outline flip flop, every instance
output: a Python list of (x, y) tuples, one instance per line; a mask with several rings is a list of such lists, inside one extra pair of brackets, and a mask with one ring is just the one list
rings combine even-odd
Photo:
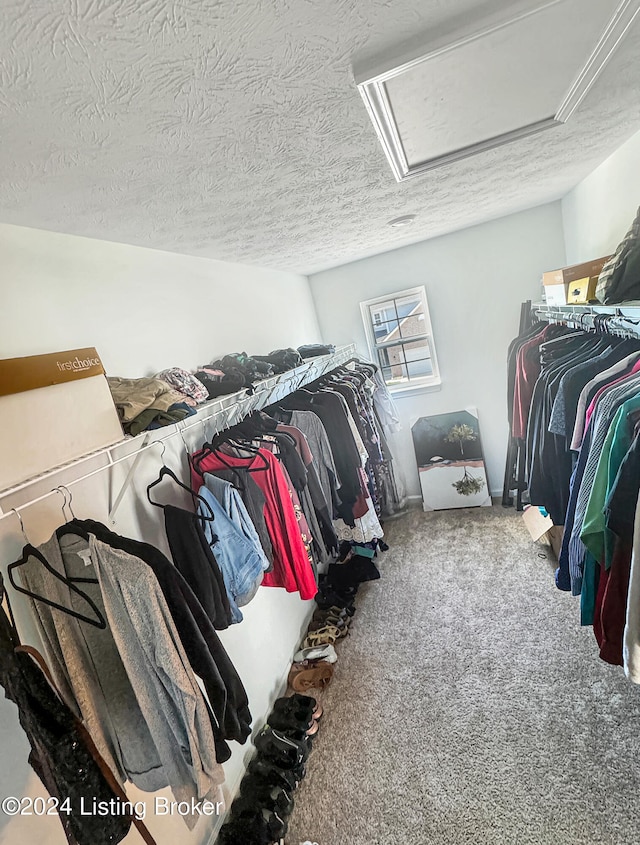
[(294, 667), (290, 673), (288, 681), (290, 686), (297, 692), (304, 692), (315, 687), (322, 688), (326, 687), (330, 682), (333, 676), (333, 665), (320, 660), (310, 668), (302, 668), (297, 671), (293, 671)]

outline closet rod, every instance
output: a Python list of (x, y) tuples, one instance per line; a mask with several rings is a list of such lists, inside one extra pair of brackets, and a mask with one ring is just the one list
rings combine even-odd
[(542, 304), (533, 306), (533, 315), (539, 320), (551, 323), (563, 323), (570, 327), (585, 331), (598, 330), (597, 319), (602, 320), (605, 330), (617, 336), (636, 339), (640, 339), (640, 307), (615, 307), (593, 306), (550, 306)]
[[(313, 381), (325, 373), (342, 365), (355, 354), (355, 345), (351, 344), (340, 348), (337, 352), (305, 364), (301, 374), (302, 366), (290, 371), (263, 381), (276, 382), (261, 389), (259, 381), (255, 393), (247, 395), (242, 400), (217, 409), (212, 413), (184, 425), (176, 424), (171, 427), (172, 431), (147, 443), (149, 432), (145, 432), (142, 446), (117, 459), (112, 458), (111, 451), (118, 446), (124, 445), (132, 441), (126, 440), (100, 451), (95, 452), (29, 480), (21, 485), (0, 492), (0, 499), (4, 499), (49, 476), (77, 465), (87, 460), (107, 454), (110, 462), (60, 486), (69, 488), (103, 472), (120, 463), (132, 459), (151, 448), (191, 429), (223, 415), (228, 416), (225, 425), (230, 425), (229, 421), (233, 414), (241, 410), (241, 418), (269, 404), (274, 396), (285, 385), (290, 388), (272, 401), (278, 401), (305, 383)], [(5, 512), (0, 507), (0, 521), (21, 512), (59, 492), (55, 487), (45, 493)], [(269, 393), (269, 398), (262, 402), (262, 397)], [(296, 386), (289, 387), (294, 381)], [(122, 497), (122, 489), (118, 496)]]

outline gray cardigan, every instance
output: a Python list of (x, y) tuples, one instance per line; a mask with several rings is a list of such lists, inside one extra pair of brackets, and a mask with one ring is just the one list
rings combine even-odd
[[(75, 535), (65, 535), (59, 540), (55, 535), (39, 549), (53, 568), (69, 577), (97, 577), (99, 584), (78, 585), (89, 594), (109, 624), (105, 631), (30, 599), (52, 674), (68, 704), (81, 716), (101, 753), (122, 781), (126, 777), (144, 791), (154, 791), (169, 785), (177, 801), (206, 798), (216, 801), (224, 777), (222, 767), (217, 763), (209, 712), (152, 569), (140, 559), (89, 536), (89, 543)], [(93, 615), (88, 605), (32, 556), (20, 570), (26, 588), (86, 615)], [(184, 820), (189, 826), (197, 820), (185, 815)]]

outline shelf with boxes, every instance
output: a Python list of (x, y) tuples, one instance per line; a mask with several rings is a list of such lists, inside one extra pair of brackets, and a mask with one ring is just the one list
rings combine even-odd
[(587, 304), (595, 299), (599, 275), (605, 265), (612, 256), (604, 257), (554, 270), (545, 272), (542, 280), (546, 305)]
[[(32, 359), (11, 359), (0, 363), (0, 399), (12, 404), (4, 412), (0, 401), (0, 417), (11, 422), (11, 439), (5, 433), (0, 475), (0, 520), (59, 493), (53, 481), (49, 490), (25, 501), (23, 491), (64, 471), (73, 470), (78, 474), (61, 487), (65, 489), (111, 469), (121, 463), (131, 461), (128, 473), (119, 491), (109, 490), (109, 520), (113, 518), (131, 481), (141, 454), (157, 445), (200, 426), (203, 434), (220, 431), (240, 421), (251, 413), (279, 401), (292, 392), (351, 360), (356, 354), (355, 344), (337, 347), (334, 353), (310, 359), (292, 370), (255, 382), (253, 386), (202, 404), (188, 421), (145, 432), (133, 437), (124, 437), (97, 352), (92, 349), (94, 371), (69, 379), (51, 378), (52, 367), (58, 368), (57, 357), (68, 358), (70, 353), (56, 353), (50, 356), (36, 356)], [(65, 426), (69, 426), (72, 410), (78, 414), (71, 427), (76, 436), (53, 453), (51, 433), (37, 439), (38, 427), (30, 435), (28, 425), (42, 426), (44, 398), (48, 401), (49, 425), (52, 413), (58, 413)], [(104, 432), (96, 425), (96, 394), (110, 413), (110, 427)], [(84, 449), (77, 432), (94, 429), (94, 448)], [(85, 401), (87, 394), (71, 395), (59, 389), (70, 386), (78, 392), (85, 385), (92, 387), (92, 404)], [(87, 462), (103, 458), (108, 461), (84, 474), (79, 471)], [(14, 371), (23, 380), (18, 383), (3, 377), (2, 363), (13, 376)], [(26, 470), (22, 462), (27, 453), (32, 463)], [(42, 455), (32, 445), (44, 440)], [(105, 445), (98, 449), (96, 437), (102, 439)], [(16, 457), (12, 465), (4, 458), (11, 455)], [(51, 402), (57, 402), (60, 408), (57, 412)], [(21, 405), (15, 405), (14, 395), (20, 400)], [(15, 495), (21, 498), (16, 508)]]

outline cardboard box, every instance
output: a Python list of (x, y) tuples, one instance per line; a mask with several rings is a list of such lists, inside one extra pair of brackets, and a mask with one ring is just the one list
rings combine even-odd
[(613, 256), (609, 255), (601, 258), (579, 264), (573, 265), (556, 270), (543, 273), (543, 284), (546, 285), (568, 284), (577, 280), (599, 275), (605, 264)]
[(548, 515), (544, 516), (540, 508), (533, 506), (527, 506), (523, 513), (523, 519), (532, 539), (536, 542), (541, 541), (546, 544), (551, 544), (544, 539), (549, 529), (553, 527), (553, 523), (551, 519)]
[(591, 261), (543, 273), (543, 281), (546, 303), (550, 305), (585, 304), (595, 297), (595, 292), (598, 277), (602, 269), (611, 256), (607, 256)]
[(551, 305), (560, 306), (568, 304), (567, 301), (568, 285), (562, 284), (557, 285), (544, 285), (544, 299), (547, 305)]
[(557, 561), (559, 557), (562, 546), (564, 526), (559, 526), (553, 525), (549, 530), (546, 535), (550, 543), (551, 547)]
[(539, 507), (533, 506), (528, 506), (523, 513), (523, 519), (528, 530), (533, 540), (551, 548), (557, 560), (562, 544), (563, 530), (563, 526), (556, 526), (548, 515), (544, 515)]
[(0, 490), (4, 491), (29, 479), (89, 453), (123, 440), (124, 435), (99, 356), (93, 347), (57, 353), (0, 360), (0, 425), (3, 435), (0, 441)]
[(578, 280), (569, 284), (568, 288), (567, 297), (568, 304), (586, 304), (595, 299), (596, 289), (599, 276), (592, 276)]

